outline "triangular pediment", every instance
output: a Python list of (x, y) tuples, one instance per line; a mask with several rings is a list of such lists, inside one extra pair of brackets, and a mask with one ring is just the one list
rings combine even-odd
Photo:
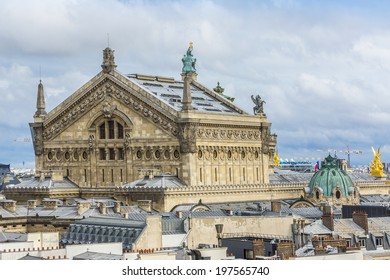
[(157, 98), (130, 81), (125, 77), (116, 71), (111, 74), (101, 72), (94, 77), (69, 97), (47, 114), (44, 124), (44, 140), (51, 140), (94, 108), (99, 105), (103, 114), (109, 114), (112, 109), (108, 101), (113, 99), (130, 108), (135, 112), (145, 118), (171, 135), (176, 136), (178, 132), (177, 125), (177, 112), (162, 102)]

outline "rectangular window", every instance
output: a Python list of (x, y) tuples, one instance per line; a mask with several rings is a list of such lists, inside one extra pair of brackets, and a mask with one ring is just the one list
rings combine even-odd
[(105, 182), (105, 176), (104, 169), (102, 169), (102, 182)]
[(114, 139), (115, 137), (114, 122), (115, 121), (108, 121), (108, 125), (109, 131), (108, 130), (109, 135), (109, 139)]
[(200, 173), (199, 171), (200, 178), (200, 182), (202, 182), (202, 168), (200, 168)]
[(218, 173), (217, 172), (217, 168), (215, 168), (215, 181), (217, 182)]
[(123, 172), (121, 168), (120, 171), (120, 182), (123, 182)]
[(360, 247), (365, 247), (365, 239), (359, 239), (359, 243)]
[(104, 148), (100, 148), (99, 150), (99, 154), (100, 156), (99, 155), (100, 160), (106, 160), (106, 152)]
[(124, 160), (124, 149), (122, 148), (118, 148), (118, 159), (120, 160)]
[(87, 171), (88, 170), (84, 169), (84, 181), (87, 182)]
[(99, 128), (99, 138), (101, 139), (105, 139), (105, 123), (104, 123), (100, 125)]
[(232, 171), (230, 167), (229, 170), (229, 181), (232, 182)]
[(376, 245), (378, 246), (382, 246), (382, 238), (378, 238), (380, 237), (376, 238)]
[(259, 169), (257, 166), (256, 171), (257, 181), (259, 181)]
[(124, 138), (123, 127), (120, 123), (117, 123), (117, 129), (118, 139), (122, 139)]
[(247, 180), (246, 179), (245, 168), (243, 168), (243, 181)]
[(111, 182), (114, 182), (114, 172), (112, 168), (111, 171)]
[(115, 160), (115, 152), (114, 148), (109, 148), (109, 160)]

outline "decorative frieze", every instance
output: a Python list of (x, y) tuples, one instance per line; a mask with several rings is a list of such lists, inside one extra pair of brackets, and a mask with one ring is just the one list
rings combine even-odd
[(216, 146), (198, 146), (197, 149), (198, 159), (207, 161), (212, 160), (247, 160), (251, 161), (255, 160), (259, 160), (259, 155), (261, 152), (261, 148), (251, 147), (238, 147)]
[(210, 139), (233, 140), (259, 140), (261, 139), (260, 135), (260, 131), (241, 129), (243, 130), (235, 129), (226, 129), (206, 128), (199, 128), (196, 134), (198, 138), (203, 139)]

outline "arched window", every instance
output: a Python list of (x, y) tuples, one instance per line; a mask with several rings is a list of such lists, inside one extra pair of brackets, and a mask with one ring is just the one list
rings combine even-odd
[(115, 119), (113, 120), (105, 120), (101, 123), (98, 126), (98, 130), (97, 132), (99, 136), (99, 139), (123, 139), (124, 137), (124, 127), (120, 120)]
[(318, 190), (316, 190), (315, 194), (316, 196), (317, 201), (320, 197), (320, 194)]
[(105, 139), (105, 123), (103, 122), (99, 127), (99, 139)]
[(340, 199), (341, 195), (341, 193), (338, 189), (335, 194), (336, 194), (336, 198), (339, 199)]

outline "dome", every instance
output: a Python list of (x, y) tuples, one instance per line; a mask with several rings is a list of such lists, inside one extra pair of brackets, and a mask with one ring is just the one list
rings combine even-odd
[(319, 192), (325, 197), (332, 197), (338, 189), (342, 193), (335, 196), (340, 196), (340, 195), (345, 197), (349, 195), (350, 190), (355, 189), (352, 181), (345, 171), (341, 170), (338, 165), (337, 159), (329, 155), (322, 164), (321, 169), (314, 174), (309, 184), (310, 192), (313, 195), (315, 190)]

